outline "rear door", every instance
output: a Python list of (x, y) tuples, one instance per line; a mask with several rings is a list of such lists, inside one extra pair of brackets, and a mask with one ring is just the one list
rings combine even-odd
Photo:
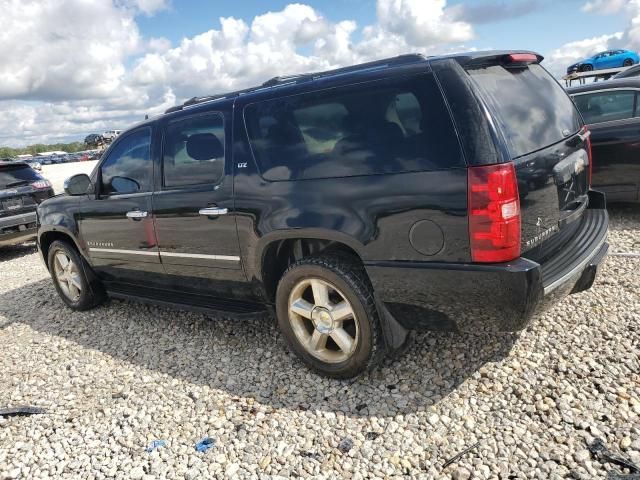
[(611, 89), (607, 90), (579, 93), (574, 96), (574, 100), (584, 119), (592, 132), (593, 160), (593, 176), (592, 183), (595, 189), (605, 192), (609, 201), (637, 201), (640, 185), (640, 119), (638, 115), (638, 91), (630, 89)]
[(167, 121), (164, 125), (162, 167), (156, 176), (156, 192), (154, 196), (155, 223), (160, 253), (170, 288), (224, 297), (242, 296), (241, 285), (246, 281), (241, 264), (233, 200), (233, 171), (231, 167), (230, 134), (231, 114), (230, 107), (215, 111), (190, 115)]
[(522, 219), (522, 252), (529, 252), (528, 258), (541, 259), (558, 248), (560, 238), (570, 238), (588, 202), (588, 158), (586, 136), (581, 133), (582, 121), (572, 101), (564, 90), (543, 67), (536, 63), (509, 65), (499, 59), (492, 64), (483, 64), (467, 70), (479, 89), (480, 95), (490, 110), (502, 135), (510, 157), (514, 162), (518, 179)]
[(78, 222), (81, 240), (87, 245), (91, 262), (98, 275), (106, 281), (144, 285), (156, 282), (163, 273), (153, 226), (152, 195), (152, 181), (153, 167), (151, 145), (152, 127), (146, 126), (128, 133), (114, 143), (94, 173), (95, 194), (79, 203), (79, 217)]

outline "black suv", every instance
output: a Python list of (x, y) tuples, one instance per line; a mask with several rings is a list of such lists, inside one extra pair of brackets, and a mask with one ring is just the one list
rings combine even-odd
[(566, 295), (588, 289), (607, 250), (608, 219), (603, 195), (589, 189), (590, 161), (589, 134), (573, 104), (560, 85), (540, 66), (541, 56), (527, 52), (490, 52), (441, 57), (405, 56), (326, 72), (275, 78), (258, 87), (224, 95), (196, 98), (130, 129), (115, 140), (90, 177), (78, 174), (67, 181), (66, 194), (39, 206), (39, 246), (62, 300), (74, 310), (88, 309), (108, 296), (202, 309), (252, 314), (275, 307), (279, 326), (290, 346), (306, 363), (325, 375), (350, 378), (372, 365), (386, 352), (403, 349), (412, 328), (485, 332), (522, 330), (537, 312)]
[(37, 233), (36, 222), (36, 208), (39, 203), (53, 196), (53, 190), (50, 183), (24, 162), (1, 160), (0, 165), (0, 246), (15, 245), (35, 238)]

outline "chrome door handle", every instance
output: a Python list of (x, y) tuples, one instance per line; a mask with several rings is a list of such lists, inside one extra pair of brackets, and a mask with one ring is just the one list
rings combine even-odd
[(204, 208), (199, 210), (199, 214), (202, 215), (209, 216), (213, 216), (226, 215), (228, 212), (228, 208), (207, 207), (209, 208)]
[(144, 218), (148, 216), (148, 212), (144, 211), (134, 210), (135, 211), (130, 211), (126, 213), (126, 217), (132, 219), (140, 219)]

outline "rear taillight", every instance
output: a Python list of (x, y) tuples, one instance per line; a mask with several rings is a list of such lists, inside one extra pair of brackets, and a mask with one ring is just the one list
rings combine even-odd
[(485, 166), (469, 167), (468, 176), (469, 231), (470, 235), (471, 257), (474, 262), (493, 263), (510, 261), (520, 256), (521, 228), (521, 220), (517, 181), (515, 169), (512, 163)]
[(46, 189), (51, 187), (51, 183), (47, 180), (39, 180), (30, 184), (32, 187), (38, 189)]

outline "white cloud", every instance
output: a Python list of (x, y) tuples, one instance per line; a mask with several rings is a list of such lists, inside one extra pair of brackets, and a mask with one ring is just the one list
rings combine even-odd
[(169, 9), (169, 0), (116, 0), (116, 6), (122, 6), (128, 8), (134, 9), (143, 13), (148, 16), (152, 15), (159, 11)]
[(332, 23), (310, 6), (299, 4), (290, 4), (280, 11), (267, 13), (255, 17), (249, 26), (242, 19), (220, 18), (221, 28), (210, 30), (195, 37), (184, 39), (178, 46), (163, 53), (149, 53), (138, 61), (133, 71), (133, 79), (142, 84), (166, 83), (180, 96), (202, 95), (255, 84), (273, 76), (325, 69), (357, 62), (414, 51), (429, 52), (445, 49), (447, 45), (472, 39), (473, 32), (470, 24), (452, 19), (446, 7), (446, 0), (378, 0), (378, 23), (363, 28), (360, 41), (353, 40), (358, 24), (348, 20)]
[(108, 2), (91, 2), (80, 0), (62, 0), (43, 2), (35, 0), (10, 0), (4, 2), (0, 25), (0, 99), (20, 98), (43, 99), (94, 98), (107, 97), (116, 93), (125, 75), (124, 60), (137, 51), (140, 41), (139, 31), (133, 17)]
[(595, 13), (608, 14), (617, 13), (621, 11), (627, 4), (629, 0), (592, 0), (583, 5), (582, 10), (589, 13)]
[(46, 139), (79, 136), (109, 128), (123, 128), (146, 113), (158, 112), (175, 102), (192, 96), (216, 93), (260, 83), (273, 76), (325, 69), (415, 51), (426, 53), (444, 52), (472, 39), (474, 34), (471, 24), (458, 18), (445, 0), (377, 0), (377, 22), (360, 27), (352, 20), (330, 21), (319, 11), (305, 4), (293, 3), (280, 10), (258, 15), (249, 22), (231, 17), (220, 18), (218, 26), (173, 45), (165, 38), (142, 38), (136, 23), (136, 15), (152, 15), (171, 6), (166, 0), (6, 0), (0, 20), (0, 125), (0, 144), (25, 144)]

